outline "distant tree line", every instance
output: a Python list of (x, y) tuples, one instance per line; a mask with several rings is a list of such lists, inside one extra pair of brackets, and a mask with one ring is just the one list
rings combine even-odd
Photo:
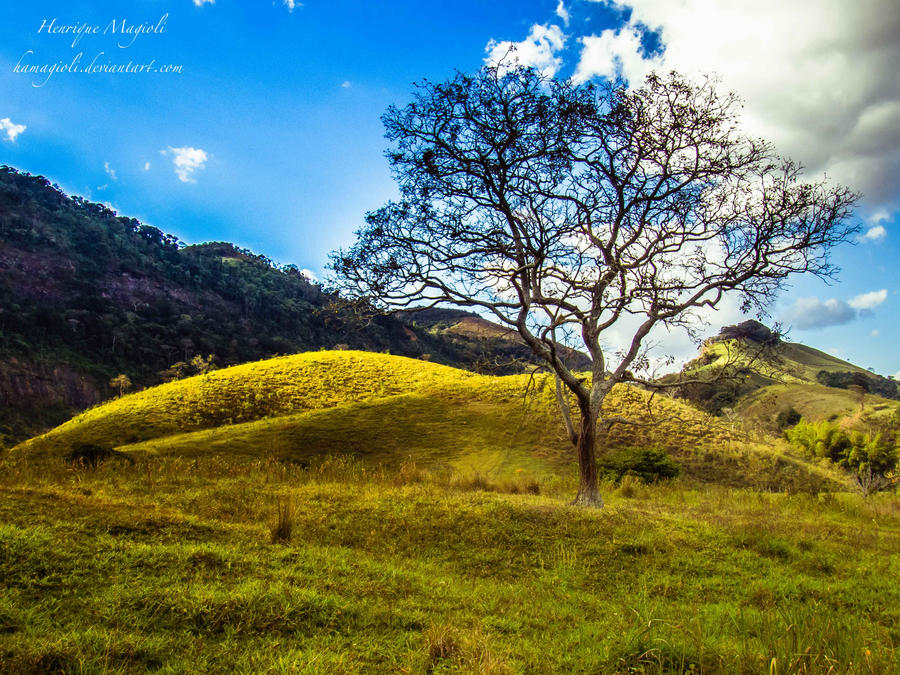
[(874, 374), (867, 374), (856, 371), (849, 371), (831, 372), (823, 370), (818, 372), (816, 378), (819, 383), (829, 387), (848, 389), (855, 387), (860, 387), (867, 393), (879, 395), (885, 398), (894, 399), (899, 399), (897, 382), (888, 378)]

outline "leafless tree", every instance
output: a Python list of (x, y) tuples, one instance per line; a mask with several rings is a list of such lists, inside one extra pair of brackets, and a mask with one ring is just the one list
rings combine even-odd
[[(699, 310), (716, 307), (727, 294), (739, 294), (746, 309), (767, 307), (790, 274), (808, 272), (824, 277), (834, 273), (828, 250), (852, 237), (857, 228), (847, 223), (858, 195), (846, 188), (800, 181), (801, 167), (776, 155), (769, 143), (744, 136), (738, 125), (739, 101), (732, 95), (721, 95), (711, 80), (695, 83), (675, 73), (663, 77), (651, 75), (640, 88), (582, 85), (542, 77), (533, 70), (499, 66), (438, 83), (422, 82), (408, 106), (389, 108), (382, 118), (392, 147), (387, 153), (401, 197), (370, 213), (354, 247), (334, 253), (331, 262), (345, 292), (388, 308), (450, 304), (480, 310), (516, 330), (576, 400), (580, 419), (567, 427), (581, 468), (577, 504), (600, 507), (595, 460), (596, 431), (604, 399), (616, 383), (638, 379), (648, 335), (656, 325), (697, 330)], [(574, 334), (592, 359), (590, 378), (573, 371), (562, 360), (557, 336)], [(610, 333), (627, 329), (630, 339), (617, 351), (606, 346)]]

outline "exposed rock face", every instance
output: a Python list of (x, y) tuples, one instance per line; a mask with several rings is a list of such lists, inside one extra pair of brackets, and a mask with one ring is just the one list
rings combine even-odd
[(76, 412), (100, 403), (106, 392), (105, 382), (70, 365), (45, 366), (26, 359), (10, 357), (0, 361), (0, 443), (9, 443), (64, 421)]
[(778, 334), (774, 332), (763, 324), (754, 320), (748, 320), (736, 325), (722, 327), (717, 338), (721, 340), (728, 339), (741, 339), (750, 340), (762, 344), (774, 344), (780, 341)]
[(41, 367), (33, 363), (12, 358), (0, 362), (0, 406), (13, 404), (20, 405), (43, 403), (51, 405), (60, 404), (75, 407), (86, 407), (101, 402), (97, 384), (93, 379), (67, 365), (61, 365), (50, 368)]

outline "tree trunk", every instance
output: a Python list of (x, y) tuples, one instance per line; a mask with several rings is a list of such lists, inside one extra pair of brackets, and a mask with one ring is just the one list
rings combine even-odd
[(578, 493), (573, 503), (579, 506), (602, 508), (603, 502), (598, 489), (597, 471), (595, 454), (596, 432), (596, 423), (590, 411), (590, 404), (580, 403), (581, 417), (580, 430), (576, 444), (580, 473), (580, 480)]

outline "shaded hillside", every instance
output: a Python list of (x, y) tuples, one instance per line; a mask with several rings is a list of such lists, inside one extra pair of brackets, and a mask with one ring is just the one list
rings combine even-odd
[[(224, 242), (187, 246), (156, 228), (119, 215), (103, 205), (68, 196), (44, 178), (0, 166), (0, 443), (16, 440), (60, 422), (75, 412), (112, 396), (111, 378), (125, 373), (137, 388), (157, 384), (172, 365), (199, 356), (220, 367), (282, 354), (338, 346), (407, 355), (467, 368), (488, 367), (507, 373), (516, 369), (515, 361), (532, 358), (524, 345), (500, 338), (435, 332), (388, 317), (362, 318), (303, 276), (295, 266), (278, 267), (267, 258)], [(190, 365), (175, 369), (190, 375)]]

